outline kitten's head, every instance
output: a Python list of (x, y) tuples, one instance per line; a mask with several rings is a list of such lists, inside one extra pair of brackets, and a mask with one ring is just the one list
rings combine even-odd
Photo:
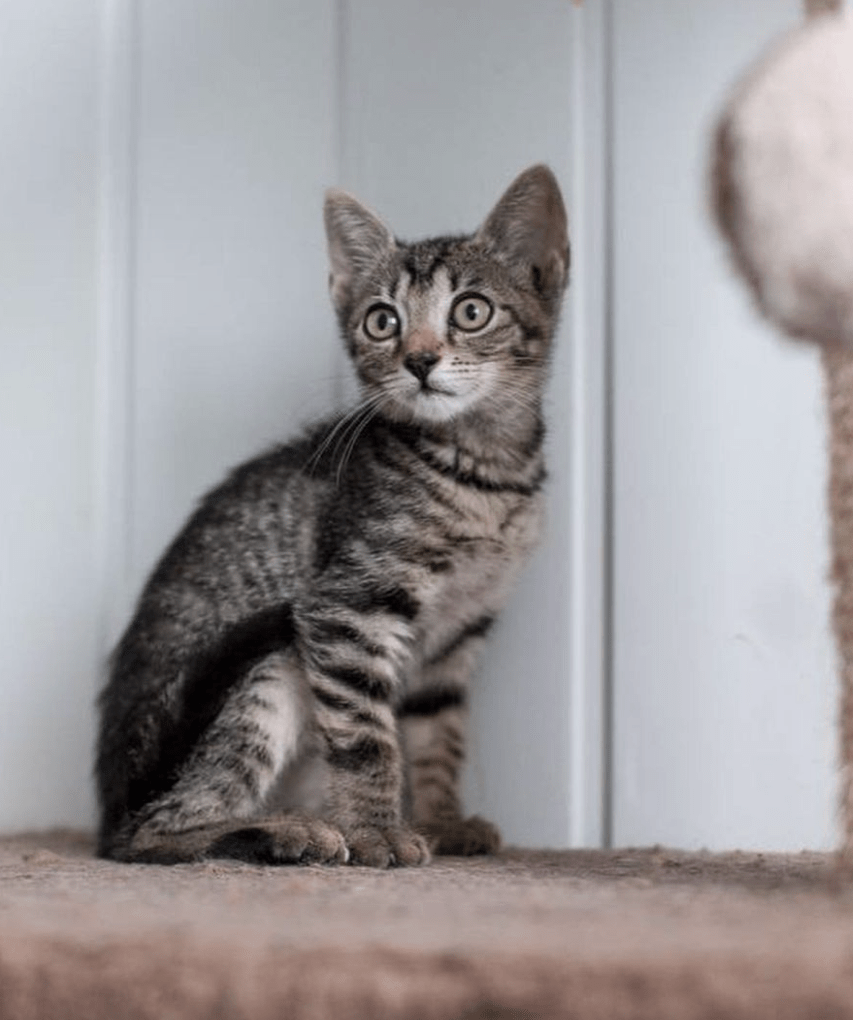
[(449, 421), (481, 406), (513, 408), (534, 403), (540, 391), (570, 263), (565, 209), (557, 182), (548, 167), (539, 165), (526, 170), (514, 181), (474, 236), (439, 237), (415, 243), (397, 241), (382, 221), (350, 195), (336, 190), (326, 194), (325, 219), (331, 266), (330, 289), (343, 334), (366, 396), (387, 416), (404, 421)]

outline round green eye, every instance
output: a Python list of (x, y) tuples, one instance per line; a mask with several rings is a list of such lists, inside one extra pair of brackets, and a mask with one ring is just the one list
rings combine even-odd
[(450, 316), (452, 324), (463, 331), (473, 332), (482, 328), (491, 320), (493, 313), (493, 307), (490, 301), (481, 295), (473, 294), (461, 296), (454, 304)]
[(368, 336), (375, 340), (387, 340), (398, 334), (400, 330), (400, 320), (397, 312), (393, 307), (383, 304), (376, 304), (369, 309), (364, 320), (364, 329)]

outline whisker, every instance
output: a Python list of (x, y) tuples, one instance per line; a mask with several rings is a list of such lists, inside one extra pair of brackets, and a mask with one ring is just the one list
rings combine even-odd
[(349, 438), (342, 437), (336, 448), (336, 452), (342, 442), (346, 443), (339, 463), (336, 470), (336, 480), (339, 484), (343, 472), (354, 450), (360, 436), (368, 425), (379, 412), (383, 406), (391, 403), (395, 397), (405, 393), (407, 386), (392, 376), (384, 381), (385, 388), (371, 398), (370, 405), (366, 407), (360, 420), (352, 420)]
[(332, 443), (343, 430), (344, 434), (351, 423), (356, 418), (377, 398), (369, 397), (356, 404), (353, 408), (338, 414), (335, 422), (305, 466), (305, 470), (310, 473), (317, 465)]
[(333, 461), (337, 456), (343, 445), (343, 451), (335, 468), (336, 484), (340, 483), (344, 468), (351, 455), (359, 436), (376, 414), (383, 403), (387, 401), (389, 397), (383, 392), (373, 395), (360, 404), (356, 412), (350, 415), (345, 428), (340, 432), (332, 456)]
[(340, 484), (340, 480), (360, 436), (370, 422), (378, 412), (379, 404), (368, 409), (368, 411), (354, 427), (351, 432), (349, 440), (346, 445), (337, 467), (336, 472), (336, 484)]

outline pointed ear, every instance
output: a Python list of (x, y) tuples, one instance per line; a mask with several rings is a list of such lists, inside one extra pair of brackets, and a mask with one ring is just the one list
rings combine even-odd
[(350, 301), (359, 277), (370, 271), (380, 259), (394, 248), (395, 242), (393, 236), (381, 220), (349, 194), (333, 189), (326, 192), (324, 216), (330, 263), (330, 289), (332, 300), (339, 313)]
[(542, 164), (526, 169), (514, 180), (477, 233), (476, 238), (498, 258), (512, 266), (523, 266), (532, 277), (535, 288), (549, 301), (559, 297), (567, 281), (570, 258), (566, 213), (559, 186), (551, 170)]

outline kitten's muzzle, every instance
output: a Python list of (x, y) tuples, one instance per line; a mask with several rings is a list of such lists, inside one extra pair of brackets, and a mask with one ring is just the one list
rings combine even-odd
[(406, 355), (403, 361), (404, 367), (424, 385), (430, 372), (440, 359), (439, 355), (431, 351), (421, 351), (417, 352), (412, 352)]

